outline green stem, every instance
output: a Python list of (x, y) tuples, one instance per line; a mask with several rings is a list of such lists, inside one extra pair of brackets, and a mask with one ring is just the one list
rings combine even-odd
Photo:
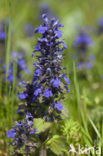
[(43, 144), (42, 150), (41, 148), (40, 156), (46, 156), (46, 148)]

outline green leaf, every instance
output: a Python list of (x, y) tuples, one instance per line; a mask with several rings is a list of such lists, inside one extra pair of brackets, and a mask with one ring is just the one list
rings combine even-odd
[(94, 123), (89, 116), (88, 118), (95, 131), (98, 137), (101, 139), (101, 135), (98, 130)]
[(51, 125), (51, 123), (50, 122), (46, 122), (40, 118), (36, 119), (34, 121), (34, 128), (36, 128), (38, 134), (39, 133), (46, 131)]
[(49, 146), (52, 151), (53, 152), (58, 155), (62, 154), (66, 151), (66, 147), (65, 140), (64, 138), (58, 135), (54, 135), (49, 141), (47, 141), (46, 145)]

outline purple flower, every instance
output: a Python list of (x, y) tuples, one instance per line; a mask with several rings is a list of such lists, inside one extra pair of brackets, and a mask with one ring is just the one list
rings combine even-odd
[(38, 131), (34, 128), (33, 128), (30, 133), (32, 135), (36, 135), (34, 134)]
[(20, 122), (16, 122), (16, 126), (13, 127), (22, 127), (23, 126), (23, 122), (21, 120)]
[(19, 68), (19, 72), (20, 71), (24, 70), (27, 74), (30, 74), (30, 72), (27, 67), (24, 59), (22, 54), (18, 52), (11, 52), (11, 57), (12, 55), (13, 59), (17, 64), (17, 68)]
[(92, 67), (92, 66), (91, 62), (86, 62), (85, 65), (86, 69), (91, 69)]
[(16, 134), (15, 130), (14, 129), (10, 129), (12, 130), (6, 132), (6, 133), (8, 136), (8, 138), (14, 138)]
[(31, 113), (27, 113), (26, 116), (26, 118), (25, 118), (23, 123), (22, 121), (16, 122), (16, 125), (12, 127), (13, 128), (9, 131), (7, 131), (7, 134), (9, 138), (13, 138), (12, 142), (10, 144), (14, 146), (15, 146), (15, 151), (16, 149), (18, 150), (22, 147), (27, 145), (24, 143), (29, 142), (30, 144), (31, 140), (31, 136), (34, 135), (35, 135), (36, 130), (35, 129), (33, 126), (33, 115), (32, 117)]
[(92, 53), (89, 57), (90, 61), (94, 61), (95, 59), (95, 57)]
[(12, 53), (11, 51), (11, 55), (13, 58), (13, 60), (17, 61), (18, 59), (22, 59), (23, 57), (23, 55), (21, 53), (13, 51)]
[(83, 63), (82, 62), (78, 62), (76, 66), (78, 70), (79, 69), (82, 69), (83, 67)]
[(57, 58), (61, 60), (62, 59), (62, 55), (58, 55)]
[(102, 81), (103, 79), (103, 74), (101, 77)]
[(60, 30), (56, 30), (55, 33), (57, 38), (58, 36), (58, 38), (62, 37), (62, 32)]
[[(20, 78), (22, 78), (21, 73), (21, 71), (25, 71), (27, 74), (30, 74), (30, 72), (27, 67), (24, 59), (23, 58), (23, 57), (20, 53), (16, 52), (11, 52), (12, 60), (14, 60), (10, 62), (9, 65), (8, 74), (7, 79), (9, 82), (13, 82), (13, 61), (15, 61), (17, 68), (16, 78), (22, 79)], [(6, 75), (6, 65), (5, 63), (2, 67), (3, 69), (3, 73)], [(6, 80), (6, 76), (5, 76), (4, 80)]]
[(19, 86), (23, 85), (25, 88), (26, 84), (25, 81), (22, 81), (18, 83)]
[(7, 24), (6, 22), (8, 21), (4, 21), (4, 20), (0, 22), (0, 41), (5, 41), (6, 36), (5, 31), (5, 23), (6, 23), (7, 27), (8, 30), (8, 22)]
[(58, 78), (54, 79), (54, 78), (49, 82), (52, 83), (53, 87), (59, 87), (60, 85), (60, 80)]
[(38, 32), (39, 33), (43, 33), (41, 34), (45, 33), (46, 30), (47, 32), (47, 27), (40, 25), (39, 27), (35, 29), (36, 34)]
[(32, 58), (33, 56), (35, 53), (35, 52), (40, 51), (40, 44), (38, 43), (35, 47), (35, 49), (32, 54)]
[[(11, 61), (9, 64), (8, 74), (7, 79), (9, 82), (13, 82), (13, 65)], [(2, 66), (4, 75), (6, 75), (6, 64), (5, 64)], [(4, 77), (5, 82), (6, 81), (6, 77)]]
[(70, 83), (68, 78), (66, 77), (64, 77), (64, 79), (67, 85), (71, 84)]
[(35, 90), (34, 95), (37, 96), (41, 93), (41, 88), (39, 88)]
[(99, 18), (98, 23), (99, 26), (102, 27), (103, 27), (103, 18)]
[(29, 95), (26, 93), (19, 93), (18, 96), (18, 98), (22, 100), (27, 99), (25, 98)]
[(81, 30), (75, 38), (73, 42), (73, 46), (77, 51), (78, 53), (77, 54), (79, 58), (79, 61), (84, 61), (85, 56), (87, 51), (88, 51), (88, 48), (91, 44), (92, 46), (92, 41), (88, 34), (83, 30)]
[(10, 72), (7, 78), (9, 82), (13, 82), (13, 75), (10, 75)]
[(47, 98), (50, 98), (48, 97), (53, 96), (53, 94), (51, 90), (47, 89), (45, 89), (43, 95), (44, 96)]
[(80, 33), (80, 35), (79, 33), (77, 37), (76, 35), (73, 45), (74, 43), (74, 47), (76, 47), (80, 45), (81, 44), (91, 45), (92, 44), (92, 40), (91, 39), (88, 35), (84, 33)]
[(40, 69), (36, 69), (34, 73), (35, 78), (36, 77), (40, 76), (41, 70)]
[(19, 59), (17, 63), (19, 67), (23, 70), (28, 74), (30, 74), (30, 72), (26, 66), (25, 61), (23, 59)]
[(26, 116), (26, 118), (27, 120), (32, 117), (31, 113), (27, 113)]
[(64, 27), (64, 25), (59, 23), (58, 26), (59, 27)]
[(60, 110), (59, 111), (63, 109), (62, 104), (62, 103), (55, 101), (54, 105), (54, 109)]
[(5, 32), (0, 32), (0, 40), (3, 40), (1, 41), (5, 40)]
[(63, 41), (62, 43), (64, 48), (65, 48), (66, 50), (67, 46)]
[(32, 113), (28, 113), (26, 114), (25, 123), (26, 121), (29, 127), (30, 125), (30, 128), (33, 124), (33, 118), (31, 114)]
[(63, 86), (66, 88), (66, 89), (69, 94), (70, 91), (66, 85)]

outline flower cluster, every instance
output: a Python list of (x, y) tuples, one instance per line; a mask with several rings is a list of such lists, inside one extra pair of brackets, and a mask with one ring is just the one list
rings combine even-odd
[[(11, 54), (12, 60), (14, 60), (9, 63), (8, 75), (7, 78), (8, 82), (13, 82), (13, 61), (14, 61), (15, 61), (15, 62), (17, 65), (17, 73), (16, 77), (20, 79), (21, 79), (21, 71), (24, 71), (28, 74), (30, 74), (30, 72), (27, 67), (25, 61), (23, 57), (24, 56), (16, 52), (12, 52)], [(6, 76), (6, 65), (5, 63), (2, 67), (3, 71), (3, 72)], [(6, 80), (6, 78), (3, 79)]]
[(76, 50), (77, 52), (75, 56), (75, 58), (78, 58), (77, 69), (81, 70), (82, 69), (90, 69), (92, 68), (92, 64), (95, 58), (94, 58), (95, 56), (94, 55), (90, 55), (90, 56), (89, 58), (87, 54), (88, 50), (88, 48), (91, 44), (92, 46), (92, 41), (90, 37), (88, 35), (85, 30), (81, 30), (77, 36), (75, 38), (73, 42), (73, 46)]
[(95, 60), (95, 56), (92, 54), (91, 54), (88, 59), (87, 61), (83, 62), (78, 62), (77, 65), (77, 69), (80, 69), (78, 70), (83, 69), (91, 69), (93, 67), (93, 63)]
[(65, 91), (69, 92), (68, 85), (70, 84), (69, 80), (66, 76), (65, 72), (65, 68), (62, 67), (63, 52), (65, 48), (67, 48), (68, 47), (64, 44), (63, 39), (58, 39), (62, 37), (62, 33), (59, 29), (59, 28), (64, 26), (59, 23), (59, 21), (54, 18), (48, 19), (46, 15), (44, 13), (43, 16), (43, 25), (40, 25), (39, 27), (35, 29), (35, 33), (39, 33), (43, 36), (40, 38), (38, 38), (38, 41), (32, 56), (38, 52), (38, 55), (36, 56), (37, 60), (38, 61), (34, 63), (34, 77), (32, 81), (32, 83), (27, 84), (23, 83), (23, 84), (25, 88), (23, 92), (18, 94), (19, 99), (26, 102), (24, 106), (25, 112), (29, 111), (32, 115), (34, 117), (41, 117), (45, 120), (49, 121), (50, 120), (54, 120), (56, 116), (57, 117), (58, 117), (58, 113), (60, 113), (63, 107), (61, 102), (64, 98), (64, 93)]
[[(7, 132), (8, 137), (12, 138), (14, 140), (11, 144), (15, 146), (15, 149), (19, 151), (23, 146), (24, 150), (24, 153), (29, 154), (29, 150), (32, 154), (34, 149), (35, 151), (36, 146), (40, 146), (48, 137), (48, 135), (45, 135), (41, 133), (37, 134), (33, 124), (33, 120), (35, 120), (35, 118), (41, 118), (45, 121), (49, 121), (49, 122), (60, 119), (60, 115), (62, 108), (63, 110), (63, 105), (61, 102), (64, 98), (64, 94), (65, 92), (69, 92), (68, 86), (70, 83), (68, 78), (66, 77), (65, 68), (62, 67), (63, 52), (66, 47), (62, 39), (58, 39), (63, 36), (61, 32), (58, 28), (64, 26), (60, 24), (59, 21), (54, 18), (48, 19), (46, 15), (44, 13), (43, 18), (43, 25), (41, 25), (37, 28), (35, 29), (35, 33), (39, 33), (42, 35), (41, 38), (38, 38), (37, 44), (34, 51), (32, 57), (35, 53), (39, 53), (36, 57), (36, 61), (34, 64), (34, 75), (31, 83), (19, 82), (19, 85), (22, 89), (22, 93), (18, 93), (18, 98), (24, 103), (20, 105), (17, 111), (18, 114), (23, 117), (25, 114), (26, 116), (24, 122), (20, 122), (16, 123), (16, 126), (13, 126), (11, 130)], [(38, 137), (39, 139), (39, 144), (38, 141)]]
[(11, 144), (15, 147), (15, 152), (22, 147), (25, 146), (25, 147), (24, 151), (27, 152), (28, 152), (33, 148), (34, 150), (35, 146), (35, 137), (32, 141), (32, 145), (31, 142), (31, 138), (32, 136), (36, 136), (36, 130), (37, 129), (33, 128), (33, 118), (31, 114), (29, 113), (27, 113), (23, 123), (22, 121), (16, 122), (16, 125), (12, 127), (12, 129), (8, 131), (7, 132), (8, 138), (12, 138), (13, 140)]
[(92, 44), (92, 40), (91, 39), (85, 32), (86, 31), (80, 31), (79, 33), (75, 38), (73, 44), (74, 47), (77, 48), (79, 53), (85, 53), (87, 50), (88, 46)]

